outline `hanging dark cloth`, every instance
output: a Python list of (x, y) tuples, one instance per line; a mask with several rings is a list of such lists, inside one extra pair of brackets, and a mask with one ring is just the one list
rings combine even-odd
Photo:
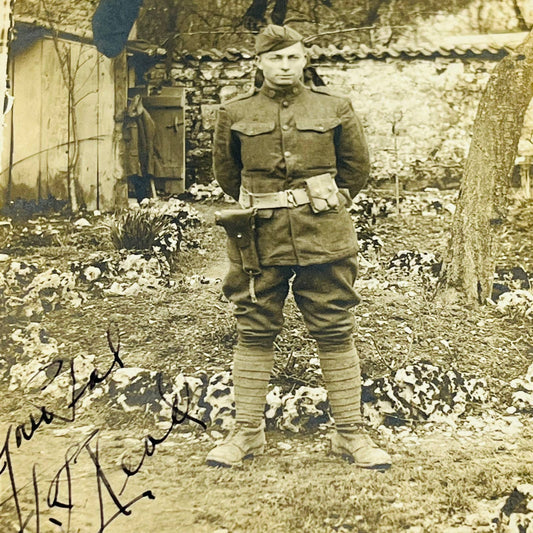
[(125, 114), (123, 136), (125, 143), (125, 149), (124, 169), (125, 173), (133, 184), (135, 189), (135, 195), (138, 201), (152, 196), (151, 185), (150, 181), (153, 177), (162, 176), (161, 159), (159, 148), (159, 140), (154, 122), (149, 113), (142, 104), (141, 96), (136, 95), (129, 105)]
[(124, 48), (127, 42), (128, 36), (134, 23), (138, 16), (143, 0), (100, 0), (99, 4), (92, 18), (93, 39), (98, 51), (110, 58), (119, 55)]

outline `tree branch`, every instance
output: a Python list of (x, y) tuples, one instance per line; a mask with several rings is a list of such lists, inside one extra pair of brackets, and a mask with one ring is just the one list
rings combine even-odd
[(519, 5), (517, 0), (513, 0), (513, 8), (519, 24), (519, 28), (523, 31), (529, 31), (532, 29), (531, 28), (527, 23), (523, 15), (521, 7)]

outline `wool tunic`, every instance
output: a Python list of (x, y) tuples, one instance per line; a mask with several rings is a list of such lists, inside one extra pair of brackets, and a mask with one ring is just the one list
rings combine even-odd
[[(357, 251), (357, 240), (354, 228), (345, 204), (360, 191), (368, 179), (369, 169), (368, 148), (361, 124), (348, 98), (334, 95), (323, 88), (300, 85), (276, 90), (264, 85), (260, 90), (226, 103), (219, 107), (213, 145), (213, 164), (215, 177), (223, 190), (237, 200), (241, 187), (253, 194), (269, 193), (305, 187), (305, 179), (319, 174), (330, 173), (344, 197), (337, 208), (317, 214), (312, 211), (309, 204), (292, 207), (259, 210), (256, 220), (258, 255), (263, 266), (290, 265), (304, 266), (327, 263), (355, 255)], [(237, 246), (229, 240), (229, 257), (236, 262), (240, 260)]]

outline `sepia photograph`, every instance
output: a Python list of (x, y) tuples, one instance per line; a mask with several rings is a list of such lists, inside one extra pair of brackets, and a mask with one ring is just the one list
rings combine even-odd
[(533, 0), (0, 0), (0, 533), (533, 533)]

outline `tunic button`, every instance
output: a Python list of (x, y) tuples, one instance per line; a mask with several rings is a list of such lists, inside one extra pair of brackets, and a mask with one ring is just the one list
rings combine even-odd
[(283, 107), (287, 107), (289, 106), (289, 102), (287, 101), (283, 101), (282, 104)]
[(285, 157), (290, 157), (292, 155), (290, 151), (285, 151), (284, 154)]
[(283, 130), (287, 131), (289, 128), (289, 126), (287, 125), (283, 125), (282, 128)]

